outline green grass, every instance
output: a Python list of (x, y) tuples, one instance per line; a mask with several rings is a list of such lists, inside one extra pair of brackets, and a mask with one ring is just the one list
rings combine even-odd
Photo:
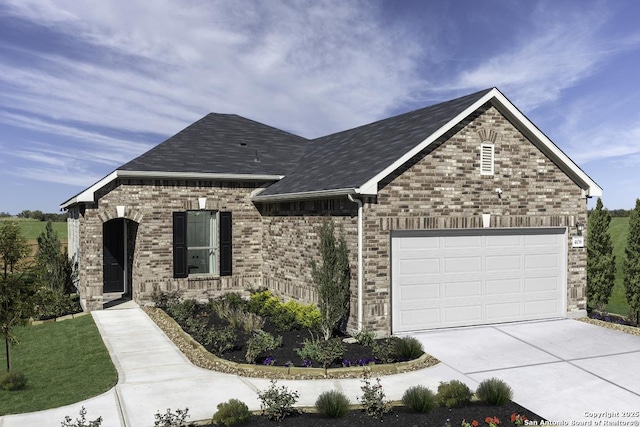
[(629, 227), (629, 217), (613, 217), (609, 227), (609, 232), (612, 238), (614, 248), (613, 252), (616, 258), (616, 276), (612, 293), (609, 303), (606, 307), (606, 311), (620, 315), (627, 316), (629, 312), (629, 308), (626, 300), (625, 289), (622, 278), (622, 264), (625, 256), (624, 251), (626, 246)]
[[(118, 375), (91, 315), (81, 317), (60, 322), (17, 328), (15, 331), (21, 344), (11, 348), (12, 369), (23, 372), (28, 380), (27, 386), (24, 390), (11, 392), (0, 390), (0, 415), (37, 411), (61, 406), (81, 401), (109, 390), (117, 383)], [(0, 359), (0, 369), (6, 370), (6, 361), (3, 339)]]
[[(2, 218), (0, 221), (14, 221), (18, 222), (23, 234), (28, 241), (35, 241), (45, 229), (47, 222), (30, 219), (16, 218)], [(58, 236), (61, 241), (66, 241), (68, 236), (67, 229), (67, 222), (52, 222), (53, 229), (57, 232)]]

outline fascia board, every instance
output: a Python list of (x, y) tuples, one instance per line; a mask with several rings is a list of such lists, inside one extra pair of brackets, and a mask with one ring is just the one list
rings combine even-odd
[(342, 189), (322, 190), (314, 191), (291, 193), (268, 195), (256, 195), (250, 199), (255, 202), (273, 202), (305, 199), (318, 198), (325, 198), (358, 194), (357, 190), (353, 188), (344, 188)]
[(494, 105), (539, 148), (549, 157), (557, 163), (563, 171), (578, 183), (583, 189), (587, 191), (587, 195), (591, 197), (598, 197), (602, 196), (602, 188), (594, 181), (574, 162), (539, 129), (514, 105), (499, 91), (496, 89)]

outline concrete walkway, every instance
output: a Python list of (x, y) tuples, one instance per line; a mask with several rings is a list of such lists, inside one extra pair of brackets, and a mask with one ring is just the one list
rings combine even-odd
[[(140, 427), (153, 426), (155, 413), (189, 407), (190, 421), (210, 419), (215, 411), (217, 404), (235, 398), (242, 400), (253, 410), (260, 409), (256, 391), (266, 389), (269, 385), (269, 379), (247, 378), (224, 374), (195, 367), (188, 360), (144, 312), (136, 306), (129, 305), (125, 308), (96, 311), (92, 314), (119, 373), (119, 380), (116, 387), (104, 394), (83, 402), (45, 411), (0, 417), (0, 427), (49, 426), (59, 426), (66, 415), (76, 419), (82, 406), (87, 409), (87, 420), (103, 417), (103, 427)], [(465, 376), (451, 367), (441, 364), (437, 366), (416, 372), (382, 377), (381, 382), (389, 399), (399, 399), (410, 385), (421, 384), (435, 390), (440, 382), (455, 379), (467, 380)], [(299, 405), (312, 406), (320, 392), (336, 389), (343, 391), (353, 403), (357, 403), (357, 397), (361, 395), (359, 379), (342, 380), (320, 380), (306, 381), (296, 380), (278, 381), (278, 385), (284, 385), (300, 393)]]

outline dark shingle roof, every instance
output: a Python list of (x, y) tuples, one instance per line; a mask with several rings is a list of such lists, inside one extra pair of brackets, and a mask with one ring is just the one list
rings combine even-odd
[(275, 128), (235, 115), (211, 113), (186, 128), (157, 146), (122, 166), (117, 170), (132, 171), (152, 171), (198, 173), (285, 175), (295, 166), (309, 143), (309, 140)]
[(260, 196), (278, 195), (316, 191), (355, 188), (359, 187), (371, 179), (481, 98), (492, 89), (488, 89), (476, 93), (345, 131), (319, 138), (311, 142), (295, 169), (284, 178), (267, 188)]

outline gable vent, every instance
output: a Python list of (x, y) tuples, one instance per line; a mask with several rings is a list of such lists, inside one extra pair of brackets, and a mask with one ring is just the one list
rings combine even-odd
[(494, 175), (494, 145), (487, 143), (482, 143), (480, 149), (480, 169), (481, 175)]

